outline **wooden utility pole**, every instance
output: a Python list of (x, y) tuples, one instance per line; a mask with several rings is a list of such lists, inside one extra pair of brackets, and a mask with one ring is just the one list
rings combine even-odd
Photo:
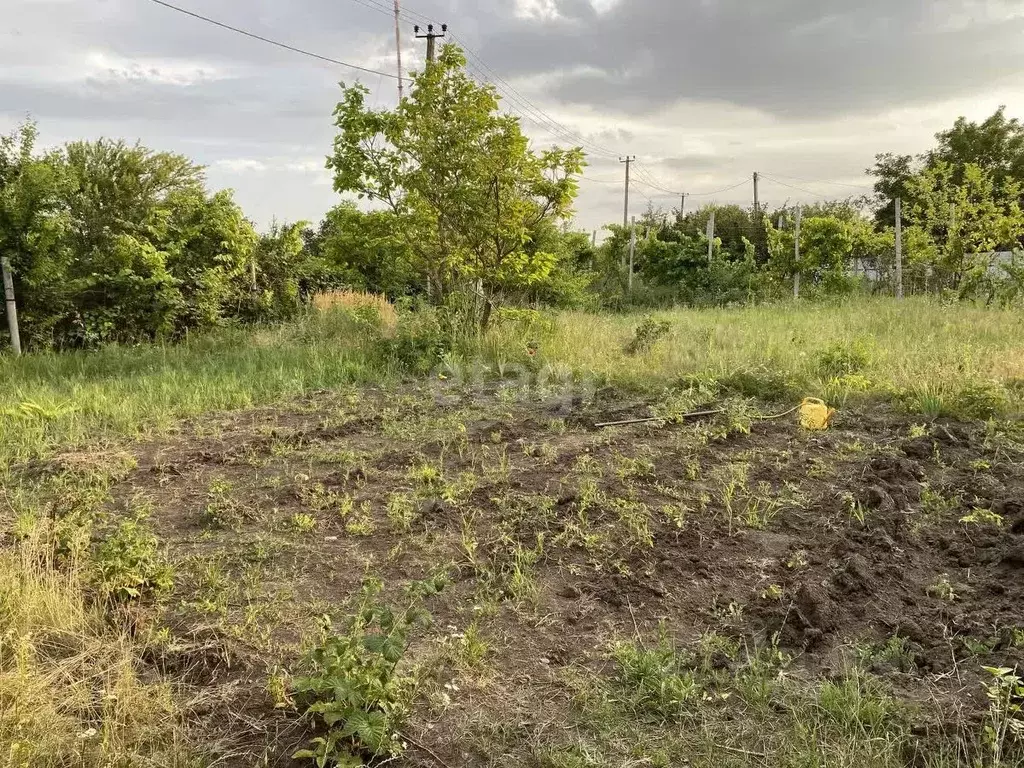
[(5, 308), (12, 347), (15, 355), (21, 355), (22, 351), (17, 314), (17, 308), (10, 262), (7, 257), (1, 257), (0, 262), (0, 268), (6, 301)]
[(427, 61), (433, 63), (436, 59), (436, 39), (445, 37), (448, 27), (447, 23), (441, 25), (442, 33), (434, 33), (434, 24), (428, 24), (426, 34), (420, 34), (420, 28), (418, 25), (414, 27), (417, 39), (427, 39)]
[(753, 174), (753, 195), (754, 215), (755, 221), (759, 220), (760, 209), (759, 200), (759, 173), (755, 171)]
[(398, 82), (399, 102), (404, 96), (403, 73), (401, 53), (400, 11), (400, 5), (399, 0), (394, 0), (395, 31), (396, 43), (397, 67)]
[(794, 291), (794, 298), (800, 298), (801, 278), (801, 264), (800, 243), (802, 216), (802, 206), (797, 206), (795, 220), (795, 237), (794, 264), (795, 268), (793, 289)]
[(632, 218), (629, 253), (628, 274), (628, 294), (632, 293), (633, 280), (634, 262), (636, 243), (636, 232), (635, 217)]
[(904, 299), (903, 278), (902, 249), (902, 203), (901, 198), (896, 198), (895, 203), (895, 261), (896, 297), (898, 301)]
[(630, 177), (630, 169), (631, 163), (635, 161), (635, 156), (627, 156), (624, 158), (620, 158), (620, 163), (625, 163), (625, 181), (624, 204), (624, 211), (623, 228), (629, 227), (629, 199)]
[(713, 208), (710, 212), (706, 233), (708, 241), (708, 262), (710, 266), (713, 258), (715, 231), (715, 212)]

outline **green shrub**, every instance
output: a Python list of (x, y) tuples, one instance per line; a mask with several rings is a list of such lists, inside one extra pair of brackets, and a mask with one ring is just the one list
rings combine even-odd
[(861, 373), (871, 364), (871, 357), (869, 349), (860, 341), (855, 341), (848, 343), (834, 343), (816, 354), (816, 370), (821, 377), (827, 380)]
[(791, 376), (780, 370), (776, 370), (765, 367), (750, 369), (740, 369), (718, 379), (719, 386), (725, 391), (747, 397), (770, 401), (788, 400), (798, 395), (797, 387)]
[(324, 617), (320, 642), (305, 659), (305, 675), (292, 681), (292, 690), (306, 717), (325, 730), (324, 734), (313, 739), (309, 748), (295, 752), (293, 759), (313, 759), (319, 768), (329, 765), (350, 768), (364, 765), (366, 760), (396, 757), (403, 749), (398, 730), (407, 714), (413, 679), (397, 670), (415, 628), (429, 624), (430, 616), (421, 606), (423, 598), (442, 589), (446, 581), (441, 577), (414, 583), (407, 591), (409, 606), (399, 613), (378, 601), (384, 585), (378, 580), (368, 580), (364, 585), (357, 608), (342, 632), (333, 633), (331, 619)]
[(646, 316), (635, 331), (634, 337), (625, 347), (625, 353), (632, 356), (649, 351), (659, 341), (671, 331), (671, 324), (667, 321), (656, 321), (652, 316)]
[(145, 525), (144, 516), (123, 520), (111, 534), (97, 546), (93, 554), (94, 586), (105, 600), (119, 602), (148, 597), (158, 597), (168, 593), (173, 589), (173, 570), (160, 552), (158, 539)]
[(417, 375), (427, 374), (438, 365), (444, 356), (453, 346), (453, 337), (450, 331), (446, 331), (440, 313), (434, 308), (422, 307), (412, 311), (400, 311), (397, 325), (393, 331), (379, 335), (375, 340), (376, 352), (385, 364), (402, 372)]
[(996, 382), (986, 381), (977, 381), (966, 383), (947, 400), (945, 412), (954, 417), (965, 420), (985, 420), (1005, 414), (1010, 408), (1010, 399), (1005, 389)]

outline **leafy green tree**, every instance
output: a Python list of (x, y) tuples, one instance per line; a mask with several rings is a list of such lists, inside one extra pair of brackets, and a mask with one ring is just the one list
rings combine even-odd
[(241, 303), (238, 313), (241, 319), (249, 321), (268, 320), (282, 320), (290, 317), (300, 308), (303, 298), (311, 292), (308, 281), (310, 275), (303, 236), (308, 223), (301, 221), (289, 224), (272, 223), (269, 230), (259, 236), (253, 254), (253, 264), (254, 282), (250, 282), (248, 298)]
[(398, 230), (396, 218), (391, 212), (378, 210), (366, 212), (359, 210), (352, 202), (345, 202), (330, 210), (316, 230), (308, 230), (305, 236), (305, 246), (310, 259), (319, 266), (324, 277), (322, 283), (355, 288), (385, 295), (392, 299), (423, 292), (413, 265), (413, 257), (408, 243)]
[(966, 165), (977, 166), (990, 175), (997, 186), (1008, 180), (1024, 183), (1024, 126), (1017, 118), (1009, 119), (1005, 115), (1006, 107), (1002, 105), (994, 114), (980, 123), (967, 121), (964, 117), (958, 118), (953, 127), (936, 135), (938, 146), (925, 155), (928, 168), (943, 163), (953, 167), (955, 184), (964, 183)]
[(849, 273), (853, 257), (874, 258), (885, 243), (884, 236), (875, 236), (868, 221), (861, 219), (845, 219), (827, 214), (802, 218), (800, 242), (800, 259), (796, 259), (795, 238), (795, 221), (793, 217), (787, 218), (781, 231), (770, 222), (766, 223), (771, 257), (770, 266), (779, 278), (788, 281), (799, 273), (802, 284), (816, 286), (826, 293), (845, 293), (853, 289), (854, 284)]
[(415, 77), (411, 94), (394, 110), (375, 111), (366, 106), (367, 89), (360, 85), (346, 88), (335, 113), (339, 132), (329, 164), (335, 173), (334, 186), (338, 192), (353, 192), (384, 206), (394, 217), (412, 255), (414, 268), (429, 281), (434, 301), (445, 302), (451, 294), (473, 294), (479, 301), (478, 324), (485, 328), (493, 311), (509, 291), (520, 290), (544, 279), (555, 266), (552, 253), (529, 251), (526, 247), (534, 227), (545, 219), (564, 220), (570, 215), (584, 161), (582, 149), (550, 149), (537, 154), (531, 150), (516, 117), (499, 113), (498, 95), (492, 86), (476, 84), (465, 71), (465, 57), (455, 45), (445, 47), (438, 60)]
[(73, 142), (61, 150), (40, 155), (34, 154), (35, 128), (30, 124), (2, 142), (2, 188), (0, 210), (0, 237), (14, 267), (24, 332), (30, 347), (88, 346), (106, 342), (134, 342), (144, 339), (177, 337), (190, 328), (205, 328), (222, 322), (235, 312), (256, 241), (255, 232), (227, 191), (208, 196), (204, 187), (203, 169), (183, 157), (117, 141)]
[(915, 158), (911, 155), (887, 153), (877, 155), (875, 166), (867, 171), (876, 178), (874, 188), (877, 198), (875, 221), (879, 227), (895, 227), (895, 199), (899, 198), (905, 201), (910, 201), (908, 183), (916, 170)]
[[(16, 296), (19, 300), (23, 342), (30, 347), (37, 336), (46, 337), (53, 331), (48, 321), (61, 300), (58, 291), (34, 291), (35, 284), (51, 284), (64, 250), (62, 241), (67, 229), (67, 218), (64, 212), (66, 178), (58, 158), (53, 153), (37, 157), (35, 146), (38, 133), (35, 123), (27, 122), (10, 135), (0, 137), (0, 258), (7, 259), (13, 273)], [(6, 316), (2, 326), (6, 333)]]
[[(876, 221), (880, 226), (893, 227), (895, 222), (894, 198), (902, 198), (905, 207), (918, 205), (916, 197), (921, 186), (912, 182), (921, 173), (935, 171), (942, 167), (943, 178), (954, 187), (967, 183), (968, 166), (979, 168), (993, 182), (994, 190), (1003, 194), (1011, 186), (1020, 191), (1024, 182), (1024, 127), (1019, 120), (1006, 118), (1005, 107), (1000, 107), (993, 115), (979, 123), (960, 117), (950, 129), (936, 134), (936, 147), (918, 156), (887, 153), (877, 156), (875, 166), (867, 172), (876, 177), (875, 190), (877, 196)], [(1024, 205), (1024, 199), (1018, 199), (1019, 204)]]
[(1024, 215), (1020, 205), (1022, 185), (1007, 176), (999, 183), (992, 172), (970, 162), (959, 169), (944, 161), (938, 161), (911, 178), (907, 186), (911, 202), (906, 213), (907, 220), (935, 243), (943, 243), (934, 266), (942, 283), (957, 290), (966, 277), (986, 272), (990, 263), (989, 252), (1013, 249), (1024, 235)]
[(204, 194), (202, 169), (181, 155), (154, 152), (136, 144), (101, 139), (94, 142), (73, 142), (65, 147), (64, 160), (71, 187), (66, 201), (70, 224), (65, 243), (72, 258), (63, 268), (67, 294), (73, 298), (73, 312), (65, 320), (68, 335), (85, 344), (110, 341), (123, 342), (174, 336), (177, 318), (185, 306), (175, 278), (168, 269), (166, 248), (175, 199)]
[(242, 295), (251, 287), (251, 268), (258, 237), (254, 229), (228, 191), (220, 191), (209, 197), (201, 190), (191, 188), (168, 197), (169, 211), (166, 233), (163, 239), (167, 271), (173, 277), (179, 296), (179, 309), (174, 318), (175, 334), (187, 328), (202, 328), (217, 325), (234, 312)]
[[(749, 211), (737, 205), (706, 206), (688, 213), (676, 224), (675, 229), (683, 236), (705, 236), (711, 212), (715, 212), (715, 238), (720, 240), (725, 259), (743, 260), (746, 250), (745, 241), (754, 241), (757, 230)], [(665, 239), (672, 239), (669, 234)]]
[(600, 276), (597, 266), (597, 249), (593, 247), (590, 235), (584, 232), (567, 230), (557, 227), (552, 220), (546, 219), (534, 227), (526, 247), (527, 251), (550, 253), (555, 256), (554, 266), (546, 277), (532, 286), (522, 295), (521, 299), (532, 303), (562, 308), (585, 309), (597, 309), (599, 298), (595, 285)]

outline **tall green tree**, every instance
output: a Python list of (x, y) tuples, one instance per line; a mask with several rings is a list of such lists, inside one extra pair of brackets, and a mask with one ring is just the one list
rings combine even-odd
[(180, 155), (158, 152), (117, 141), (73, 142), (62, 149), (40, 154), (35, 151), (35, 125), (27, 124), (16, 134), (0, 140), (0, 247), (11, 259), (20, 303), (23, 334), (30, 348), (78, 346), (176, 337), (189, 329), (215, 326), (235, 314), (256, 242), (256, 233), (226, 190), (209, 196), (204, 187), (203, 169)]
[(908, 222), (939, 246), (934, 251), (939, 255), (934, 265), (940, 280), (950, 288), (959, 289), (966, 278), (987, 271), (990, 263), (989, 252), (1001, 250), (1012, 250), (1024, 235), (1024, 215), (1021, 208), (1022, 185), (1008, 176), (998, 182), (995, 171), (972, 163), (957, 167), (943, 161), (938, 161), (910, 179), (907, 186), (910, 202), (906, 214)]
[[(878, 155), (874, 167), (867, 171), (875, 177), (876, 207), (876, 221), (880, 226), (893, 227), (895, 220), (893, 199), (902, 198), (906, 207), (919, 204), (915, 196), (921, 187), (911, 181), (923, 172), (940, 172), (949, 185), (960, 186), (968, 182), (968, 166), (974, 166), (993, 182), (994, 191), (1004, 196), (1009, 184), (1019, 191), (1024, 183), (1024, 125), (1018, 119), (1006, 117), (1006, 107), (1000, 107), (994, 114), (980, 122), (969, 121), (964, 117), (959, 117), (951, 128), (936, 134), (936, 146), (917, 156), (890, 153)], [(1024, 198), (1017, 201), (1024, 206)]]
[(470, 294), (479, 299), (478, 323), (482, 328), (508, 292), (525, 288), (544, 279), (554, 266), (554, 254), (526, 249), (533, 229), (544, 219), (564, 220), (570, 216), (585, 158), (580, 148), (532, 151), (516, 117), (499, 112), (498, 94), (492, 86), (478, 84), (465, 72), (465, 57), (456, 46), (447, 45), (438, 59), (415, 77), (410, 95), (393, 110), (373, 110), (366, 106), (367, 89), (360, 85), (346, 88), (335, 112), (338, 132), (329, 166), (334, 170), (334, 189), (373, 201), (390, 211), (412, 254), (414, 266), (429, 282), (434, 300), (444, 302), (453, 294)]
[(61, 271), (60, 265), (66, 260), (67, 250), (63, 242), (68, 230), (66, 203), (68, 189), (67, 176), (60, 157), (55, 153), (37, 154), (35, 148), (38, 132), (35, 123), (27, 122), (11, 134), (0, 138), (0, 258), (6, 259), (12, 272), (16, 295), (18, 299), (23, 342), (31, 347), (35, 334), (46, 336), (52, 333), (52, 321), (64, 298), (60, 290), (35, 290), (37, 284), (53, 286)]
[(1024, 183), (1024, 125), (1016, 118), (1006, 118), (1006, 106), (1001, 106), (995, 113), (980, 123), (969, 121), (964, 117), (958, 118), (953, 127), (936, 135), (937, 146), (925, 155), (928, 167), (934, 167), (941, 163), (947, 164), (953, 168), (955, 181), (958, 185), (964, 181), (966, 165), (977, 166), (990, 175), (997, 186), (1008, 180)]

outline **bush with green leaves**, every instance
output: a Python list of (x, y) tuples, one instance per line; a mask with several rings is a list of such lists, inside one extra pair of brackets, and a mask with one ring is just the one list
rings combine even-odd
[(871, 364), (871, 352), (863, 342), (855, 341), (849, 343), (837, 342), (816, 353), (816, 365), (817, 373), (825, 380), (862, 373)]
[(980, 380), (965, 382), (947, 401), (945, 409), (948, 414), (957, 418), (965, 420), (986, 420), (1007, 413), (1010, 408), (1010, 399), (1006, 390), (998, 382)]
[(165, 595), (173, 589), (173, 569), (160, 551), (158, 537), (146, 526), (144, 514), (121, 521), (113, 531), (95, 547), (92, 559), (94, 587), (103, 599), (110, 602), (125, 602), (131, 600)]
[(422, 606), (423, 599), (440, 591), (448, 581), (444, 575), (413, 583), (406, 590), (406, 608), (397, 611), (381, 602), (382, 582), (373, 578), (365, 582), (356, 609), (341, 632), (335, 632), (330, 617), (323, 618), (321, 639), (305, 660), (305, 673), (292, 682), (292, 693), (304, 711), (304, 716), (324, 731), (313, 739), (309, 748), (295, 752), (294, 759), (312, 759), (318, 768), (333, 766), (352, 768), (365, 765), (368, 760), (393, 757), (401, 754), (403, 747), (399, 730), (407, 714), (414, 680), (398, 669), (414, 631), (429, 624), (430, 615)]
[(635, 331), (634, 338), (629, 341), (625, 348), (626, 355), (636, 355), (650, 351), (654, 345), (669, 333), (672, 325), (667, 321), (658, 321), (647, 315)]

